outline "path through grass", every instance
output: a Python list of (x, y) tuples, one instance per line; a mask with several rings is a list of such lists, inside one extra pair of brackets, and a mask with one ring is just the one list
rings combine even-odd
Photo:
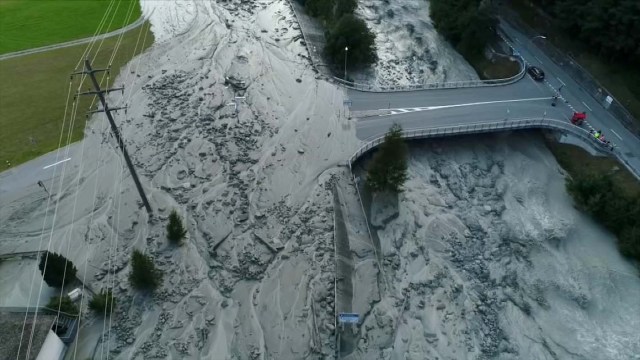
[(106, 33), (123, 27), (136, 21), (142, 14), (138, 0), (0, 0), (0, 54), (34, 48), (92, 36), (105, 15), (107, 20), (100, 33)]

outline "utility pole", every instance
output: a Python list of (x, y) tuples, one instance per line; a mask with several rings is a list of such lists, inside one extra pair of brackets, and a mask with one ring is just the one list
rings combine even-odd
[(349, 47), (345, 46), (345, 58), (344, 75), (344, 80), (347, 81), (347, 64), (348, 48)]
[(145, 207), (149, 215), (151, 216), (152, 210), (138, 177), (117, 127), (112, 116), (111, 111), (122, 109), (122, 107), (112, 108), (108, 107), (104, 94), (113, 91), (123, 91), (125, 88), (117, 88), (101, 90), (100, 86), (95, 77), (95, 72), (108, 71), (110, 69), (92, 69), (89, 60), (85, 59), (85, 71), (73, 73), (72, 75), (77, 74), (87, 74), (91, 79), (95, 91), (88, 91), (77, 95), (97, 95), (103, 107), (102, 109), (91, 111), (91, 113), (100, 112), (104, 112), (108, 119), (113, 134), (123, 154), (126, 163), (131, 174), (137, 189)]

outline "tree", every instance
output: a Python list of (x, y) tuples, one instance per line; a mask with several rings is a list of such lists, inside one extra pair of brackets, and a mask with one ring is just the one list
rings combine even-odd
[(578, 207), (594, 217), (599, 222), (617, 236), (620, 250), (623, 255), (640, 260), (640, 215), (640, 195), (630, 196), (618, 185), (613, 181), (610, 175), (595, 174), (597, 175), (577, 175), (567, 182), (567, 189), (577, 203)]
[(111, 289), (106, 291), (102, 291), (98, 294), (95, 294), (89, 303), (89, 308), (100, 314), (111, 314), (112, 310), (116, 308), (116, 299), (114, 298)]
[(79, 311), (78, 307), (72, 301), (69, 296), (65, 295), (61, 297), (56, 296), (52, 297), (46, 306), (50, 310), (48, 311), (58, 312), (58, 310), (63, 313), (71, 315), (78, 315)]
[(408, 148), (402, 137), (402, 129), (398, 124), (394, 124), (386, 135), (385, 140), (374, 156), (368, 171), (367, 184), (372, 191), (377, 192), (387, 191), (396, 193), (400, 192), (403, 185), (407, 178), (407, 160)]
[(495, 24), (495, 19), (491, 16), (487, 7), (486, 3), (480, 0), (430, 0), (430, 17), (434, 23), (436, 30), (443, 36), (462, 54), (467, 58), (481, 56), (489, 41), (492, 35), (491, 27)]
[(169, 216), (169, 221), (166, 227), (167, 237), (169, 241), (175, 244), (180, 244), (185, 237), (187, 232), (183, 225), (180, 217), (176, 210), (172, 210)]
[[(337, 66), (341, 69), (345, 61), (345, 56), (347, 56), (346, 66), (349, 68), (356, 68), (369, 65), (375, 62), (377, 59), (375, 44), (375, 37), (369, 30), (364, 21), (351, 14), (343, 16), (328, 33), (326, 38), (325, 53), (332, 61)], [(348, 54), (345, 53), (345, 47), (348, 47)]]
[(150, 256), (144, 254), (138, 250), (134, 250), (132, 255), (131, 262), (132, 268), (129, 277), (130, 284), (135, 288), (139, 290), (148, 290), (153, 291), (161, 284), (163, 275), (161, 271), (155, 267), (153, 260)]
[(45, 251), (40, 258), (39, 267), (40, 270), (45, 282), (52, 287), (62, 287), (66, 283), (73, 280), (76, 276), (77, 270), (73, 263), (62, 255), (46, 251)]
[(556, 0), (554, 6), (550, 8), (552, 14), (556, 16), (558, 25), (574, 36), (580, 39), (592, 48), (594, 52), (604, 56), (609, 59), (617, 59), (631, 61), (640, 59), (640, 7), (637, 0), (592, 0), (587, 2), (579, 0)]

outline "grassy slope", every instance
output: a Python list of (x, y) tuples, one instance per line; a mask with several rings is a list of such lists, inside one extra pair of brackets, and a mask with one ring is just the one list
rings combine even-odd
[(573, 145), (558, 143), (554, 141), (547, 141), (547, 146), (555, 156), (558, 162), (568, 173), (574, 177), (583, 177), (583, 175), (600, 174), (612, 174), (612, 178), (630, 197), (640, 193), (640, 183), (624, 166), (619, 164), (615, 159), (607, 157), (592, 156), (581, 148)]
[(640, 91), (638, 82), (640, 78), (640, 65), (613, 63), (589, 52), (586, 46), (577, 41), (569, 34), (565, 34), (559, 29), (553, 25), (549, 18), (541, 16), (530, 4), (528, 0), (511, 0), (510, 7), (519, 14), (522, 21), (540, 33), (544, 33), (551, 42), (559, 49), (571, 53), (576, 61), (583, 67), (618, 99), (640, 123)]
[[(119, 0), (113, 1), (93, 0), (0, 0), (0, 54), (38, 47), (86, 37), (92, 36), (107, 10), (109, 9), (107, 20), (100, 33), (105, 33), (122, 27), (137, 20), (141, 15), (140, 5), (137, 0)], [(112, 2), (113, 6), (109, 7)]]
[[(0, 110), (0, 171), (8, 168), (7, 160), (14, 166), (56, 149), (60, 138), (65, 110), (65, 103), (69, 87), (69, 75), (82, 55), (86, 45), (71, 47), (0, 61), (0, 98), (2, 102)], [(142, 43), (145, 36), (144, 49), (153, 43), (153, 36), (149, 29), (149, 24), (144, 25), (125, 33), (121, 44), (112, 66), (111, 79), (115, 78), (121, 69), (134, 55), (134, 49), (139, 36), (140, 40), (136, 54), (141, 52)], [(92, 100), (90, 96), (83, 96), (79, 103), (76, 120), (72, 132), (72, 142), (82, 139), (86, 112)], [(92, 64), (94, 68), (104, 68), (116, 44), (118, 36), (105, 40), (96, 59)], [(77, 82), (72, 89), (72, 97), (77, 87)], [(64, 128), (68, 131), (69, 118)], [(85, 83), (83, 91), (89, 86)]]

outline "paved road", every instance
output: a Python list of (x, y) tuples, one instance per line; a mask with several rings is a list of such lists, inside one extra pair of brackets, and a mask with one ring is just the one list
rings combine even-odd
[[(519, 32), (504, 23), (502, 30), (513, 40), (513, 47), (531, 64), (541, 67), (547, 73), (547, 79), (543, 82), (535, 82), (528, 75), (516, 83), (502, 86), (454, 89), (435, 89), (409, 92), (387, 93), (373, 93), (348, 90), (348, 97), (352, 102), (351, 109), (353, 117), (359, 117), (355, 133), (360, 140), (367, 140), (384, 134), (392, 124), (398, 123), (406, 130), (443, 126), (461, 125), (502, 120), (525, 118), (551, 118), (568, 120), (574, 111), (587, 111), (589, 124), (594, 128), (602, 130), (606, 138), (614, 143), (628, 164), (640, 174), (640, 140), (631, 133), (608, 112), (595, 98), (588, 94), (560, 68), (556, 65)], [(561, 98), (556, 107), (551, 106), (551, 98), (562, 85)], [(372, 110), (378, 110), (383, 116), (370, 114)]]
[(135, 28), (143, 24), (145, 20), (145, 18), (141, 16), (138, 20), (124, 27), (111, 32), (99, 35), (95, 37), (89, 37), (70, 41), (58, 44), (55, 44), (42, 47), (24, 50), (0, 55), (0, 61), (18, 57), (53, 50), (87, 43), (96, 40), (100, 40), (115, 36)]
[[(66, 163), (67, 168), (70, 166), (77, 167), (80, 159), (78, 155), (81, 149), (81, 142), (77, 142), (66, 147), (56, 150), (13, 168), (0, 173), (0, 212), (2, 212), (2, 204), (10, 203), (20, 196), (24, 196), (25, 192), (24, 189), (28, 189), (28, 196), (46, 197), (46, 193), (42, 188), (38, 186), (37, 182), (42, 181), (48, 189), (51, 186), (53, 178), (58, 179), (61, 174), (61, 168), (65, 162), (60, 162), (70, 158)], [(60, 164), (51, 166), (56, 163)]]

